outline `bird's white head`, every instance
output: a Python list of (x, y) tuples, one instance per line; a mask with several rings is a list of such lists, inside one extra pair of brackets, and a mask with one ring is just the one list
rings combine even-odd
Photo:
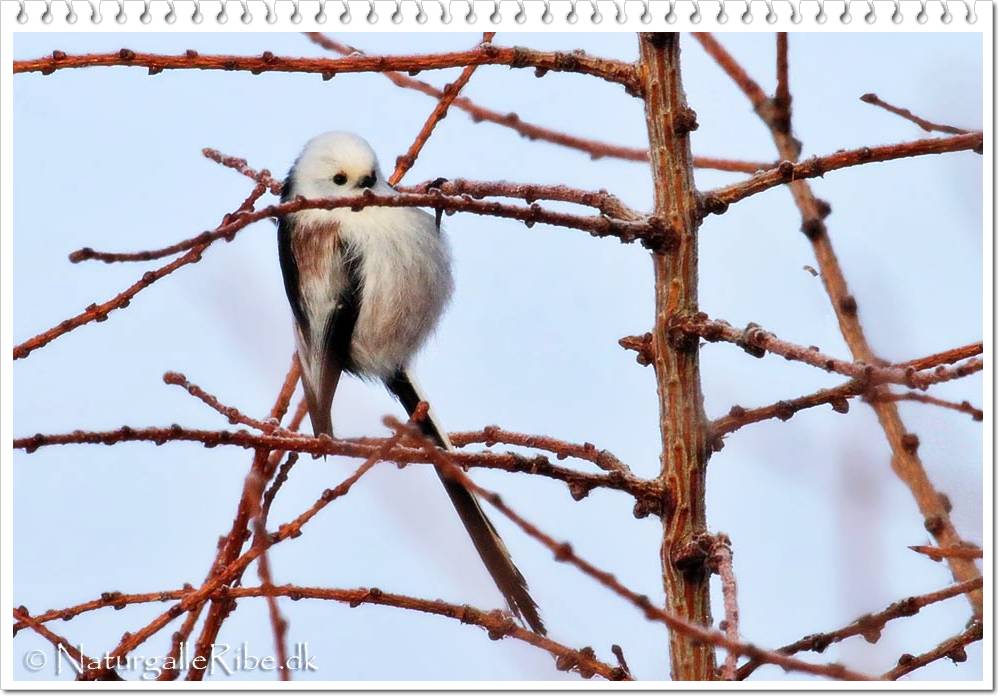
[(305, 146), (292, 170), (292, 194), (313, 198), (331, 198), (357, 195), (366, 190), (384, 194), (391, 191), (380, 169), (375, 152), (363, 138), (351, 133), (334, 131), (322, 134), (311, 139)]

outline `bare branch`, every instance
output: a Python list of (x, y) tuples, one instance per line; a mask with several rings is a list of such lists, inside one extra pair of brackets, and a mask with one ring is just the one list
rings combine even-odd
[(911, 157), (971, 150), (980, 154), (983, 144), (983, 133), (978, 131), (946, 138), (931, 138), (885, 146), (860, 148), (841, 151), (821, 157), (815, 157), (796, 164), (789, 161), (781, 162), (778, 166), (758, 174), (744, 181), (705, 192), (703, 196), (704, 213), (724, 213), (730, 205), (764, 191), (791, 182), (822, 176), (829, 172), (850, 167)]
[[(746, 409), (738, 405), (732, 406), (728, 414), (713, 421), (710, 426), (713, 446), (717, 447), (721, 444), (719, 438), (752, 423), (774, 418), (786, 421), (802, 410), (829, 403), (837, 413), (849, 413), (848, 399), (859, 395), (871, 400), (900, 400), (908, 398), (933, 403), (943, 401), (917, 392), (908, 392), (904, 394), (894, 394), (888, 391), (873, 389), (882, 382), (873, 377), (865, 377), (861, 379), (855, 379), (833, 388), (820, 390), (797, 398), (781, 400), (769, 405), (752, 409)], [(898, 367), (916, 367), (923, 370), (978, 355), (984, 350), (982, 344), (977, 343), (898, 364)], [(965, 412), (963, 405), (941, 402), (946, 405)]]
[(648, 619), (663, 623), (672, 630), (699, 642), (723, 648), (738, 655), (744, 655), (788, 669), (837, 679), (864, 680), (871, 678), (834, 664), (818, 665), (805, 662), (746, 643), (732, 641), (722, 633), (655, 606), (648, 597), (637, 593), (620, 583), (614, 575), (595, 566), (577, 555), (567, 542), (558, 542), (514, 511), (497, 494), (478, 485), (456, 464), (449, 452), (437, 448), (417, 430), (388, 420), (397, 433), (404, 433), (410, 438), (421, 443), (424, 450), (446, 474), (489, 503), (528, 535), (550, 550), (557, 561), (568, 563), (641, 610)]
[[(616, 145), (572, 135), (524, 121), (515, 113), (502, 113), (480, 105), (466, 97), (459, 97), (453, 101), (453, 106), (467, 112), (474, 122), (488, 122), (509, 128), (528, 140), (538, 140), (586, 152), (592, 159), (597, 160), (605, 157), (644, 162), (648, 160), (648, 150)], [(710, 157), (693, 157), (694, 167), (726, 171), (752, 173), (769, 168), (772, 164)], [(438, 99), (444, 96), (443, 92), (430, 84), (395, 71), (383, 71), (382, 75), (401, 88), (411, 89)], [(361, 50), (319, 33), (305, 33), (307, 37), (316, 44), (342, 55), (358, 54), (365, 55)]]
[(951, 134), (957, 134), (968, 133), (971, 131), (942, 124), (938, 124), (919, 117), (907, 109), (891, 105), (881, 99), (875, 94), (868, 93), (861, 96), (860, 100), (864, 102), (884, 109), (914, 123), (926, 132), (941, 132)]
[[(477, 69), (478, 65), (468, 65), (462, 72), (456, 80), (444, 87), (443, 92), (436, 105), (406, 153), (397, 159), (395, 170), (388, 180), (389, 185), (395, 186), (412, 167), (436, 126), (446, 116), (450, 106)], [(483, 36), (483, 44), (489, 44), (496, 32), (486, 32)]]
[[(721, 628), (730, 641), (739, 642), (739, 611), (737, 595), (737, 584), (733, 569), (733, 556), (730, 544), (730, 540), (726, 535), (718, 534), (714, 539), (708, 559), (708, 567), (720, 576), (722, 587), (723, 602), (725, 615)], [(736, 680), (738, 656), (733, 653), (729, 652), (722, 667), (722, 678), (727, 681)]]
[(965, 400), (958, 403), (919, 393), (910, 391), (902, 393), (885, 392), (877, 394), (872, 398), (878, 401), (913, 401), (932, 405), (968, 414), (976, 421), (982, 421), (984, 415), (982, 410), (973, 406), (970, 402)]
[(920, 655), (916, 656), (905, 654), (899, 658), (897, 666), (883, 675), (881, 679), (890, 680), (895, 680), (931, 663), (947, 657), (955, 663), (960, 663), (967, 660), (966, 646), (983, 639), (983, 625), (980, 620), (974, 620), (966, 630), (959, 634), (944, 641), (934, 648)]
[[(135, 428), (128, 426), (109, 431), (75, 431), (71, 433), (50, 435), (39, 434), (14, 440), (14, 448), (31, 453), (41, 447), (72, 444), (87, 444), (114, 445), (125, 442), (152, 442), (160, 445), (170, 442), (198, 442), (206, 447), (233, 446), (248, 449), (316, 455), (333, 455), (357, 458), (368, 457), (385, 443), (384, 439), (339, 440), (278, 433), (257, 435), (246, 431), (214, 431), (183, 428), (177, 424), (163, 428)], [(552, 464), (544, 456), (526, 457), (509, 453), (457, 452), (453, 455), (455, 461), (465, 466), (542, 476), (565, 482), (574, 499), (580, 500), (596, 487), (627, 492), (636, 499), (634, 513), (638, 517), (661, 513), (662, 488), (656, 480), (648, 481), (617, 471), (605, 474), (588, 474)], [(431, 464), (430, 459), (418, 449), (398, 446), (382, 460), (405, 464)]]
[(690, 334), (701, 337), (710, 342), (723, 341), (736, 344), (751, 355), (761, 358), (768, 351), (790, 360), (799, 361), (828, 371), (845, 375), (855, 379), (870, 380), (880, 383), (902, 384), (914, 388), (924, 389), (931, 385), (959, 378), (980, 371), (983, 367), (983, 360), (973, 359), (951, 368), (940, 366), (931, 371), (924, 370), (920, 371), (913, 366), (878, 365), (839, 360), (822, 353), (814, 346), (804, 346), (784, 341), (751, 322), (745, 329), (737, 329), (724, 321), (709, 319), (706, 314), (699, 312), (695, 316), (684, 319), (676, 317), (671, 326), (673, 334)]
[(909, 546), (911, 550), (929, 557), (933, 560), (938, 561), (954, 557), (970, 559), (978, 559), (983, 558), (983, 552), (981, 548), (965, 542), (963, 545), (943, 547), (924, 546)]
[(639, 87), (634, 65), (619, 61), (591, 56), (581, 52), (545, 52), (519, 47), (500, 47), (488, 43), (467, 51), (420, 55), (378, 56), (354, 55), (342, 58), (298, 58), (279, 56), (266, 52), (260, 56), (202, 55), (190, 49), (184, 55), (170, 55), (136, 52), (126, 48), (110, 53), (68, 55), (58, 50), (50, 56), (35, 59), (14, 61), (13, 73), (41, 72), (45, 76), (59, 70), (93, 67), (146, 67), (152, 75), (167, 70), (190, 70), (245, 71), (257, 74), (268, 72), (314, 73), (328, 79), (338, 74), (367, 72), (435, 70), (476, 65), (506, 65), (513, 68), (534, 68), (539, 77), (549, 71), (585, 74), (620, 84), (631, 94), (638, 94)]
[[(801, 229), (811, 242), (825, 288), (837, 317), (841, 333), (855, 360), (875, 365), (878, 361), (859, 320), (856, 299), (852, 296), (831, 241), (824, 219), (830, 211), (830, 206), (815, 196), (807, 181), (795, 180), (789, 187), (802, 218)], [(870, 401), (892, 450), (891, 466), (901, 481), (908, 487), (923, 517), (926, 528), (940, 545), (955, 545), (961, 541), (939, 493), (931, 482), (912, 442), (916, 437), (907, 431), (895, 403), (887, 401)], [(793, 136), (789, 118), (782, 122), (778, 111), (728, 52), (711, 35), (697, 34), (696, 38), (746, 95), (759, 116), (769, 128), (779, 156), (788, 161), (797, 161), (802, 143)], [(980, 576), (980, 572), (974, 562), (966, 559), (950, 559), (950, 566), (955, 580), (964, 581)], [(968, 596), (976, 617), (983, 616), (983, 593), (975, 592)]]
[[(222, 587), (208, 597), (217, 601), (256, 597), (286, 597), (294, 601), (305, 599), (336, 601), (356, 607), (366, 604), (378, 605), (442, 616), (465, 624), (478, 626), (488, 631), (493, 640), (513, 638), (543, 649), (556, 658), (558, 668), (564, 671), (574, 671), (586, 678), (598, 675), (610, 680), (631, 680), (631, 674), (623, 667), (613, 667), (597, 659), (592, 648), (573, 649), (519, 626), (505, 613), (499, 610), (485, 611), (468, 606), (392, 593), (373, 588), (340, 589), (289, 585), (254, 587)], [(189, 585), (182, 589), (136, 594), (104, 593), (113, 596), (113, 604), (103, 597), (68, 608), (50, 611), (31, 619), (15, 613), (14, 632), (30, 626), (29, 622), (39, 624), (58, 619), (68, 620), (83, 613), (106, 607), (122, 608), (131, 605), (184, 599), (196, 591)]]
[[(93, 303), (82, 312), (39, 334), (15, 346), (13, 350), (13, 360), (21, 359), (58, 338), (88, 323), (105, 321), (112, 311), (127, 307), (137, 294), (157, 281), (184, 266), (200, 261), (208, 242), (193, 242), (184, 248), (190, 250), (179, 258), (157, 269), (145, 272), (139, 280), (114, 297), (100, 304)], [(233, 216), (244, 214), (252, 209), (256, 201), (264, 192), (264, 188), (259, 182), (248, 198), (232, 213), (226, 214), (217, 230), (224, 228), (227, 221)]]
[[(947, 587), (943, 589), (922, 595), (908, 597), (893, 603), (880, 612), (863, 616), (843, 628), (825, 633), (813, 634), (778, 649), (780, 653), (791, 654), (807, 651), (823, 652), (828, 646), (853, 636), (862, 635), (867, 641), (872, 643), (877, 641), (888, 622), (901, 618), (915, 615), (923, 608), (932, 604), (978, 590), (982, 587), (983, 580), (979, 577), (974, 579)], [(745, 679), (763, 663), (754, 659), (739, 668), (737, 678), (741, 680)]]

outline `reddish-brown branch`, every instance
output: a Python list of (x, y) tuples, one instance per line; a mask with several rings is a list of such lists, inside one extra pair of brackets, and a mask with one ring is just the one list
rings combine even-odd
[(163, 379), (166, 384), (178, 386), (219, 413), (227, 418), (230, 424), (243, 424), (266, 433), (280, 432), (285, 435), (290, 433), (282, 429), (276, 419), (260, 420), (247, 415), (238, 409), (223, 403), (216, 397), (195, 384), (190, 382), (184, 374), (170, 371), (164, 374)]
[(498, 443), (513, 445), (548, 451), (556, 455), (559, 460), (571, 457), (591, 462), (606, 471), (616, 471), (629, 475), (632, 471), (612, 453), (604, 449), (598, 449), (590, 442), (582, 444), (571, 443), (548, 436), (532, 435), (508, 431), (496, 426), (488, 426), (480, 431), (451, 433), (449, 437), (453, 445), (461, 447), (480, 442), (490, 448)]
[[(127, 307), (137, 294), (157, 281), (184, 266), (200, 261), (209, 242), (192, 242), (183, 249), (189, 249), (188, 253), (161, 267), (144, 273), (139, 280), (111, 299), (101, 304), (91, 304), (82, 312), (14, 347), (12, 356), (15, 360), (27, 357), (30, 353), (79, 327), (95, 321), (100, 322), (106, 320), (111, 311)], [(263, 187), (258, 183), (250, 194), (234, 212), (225, 215), (218, 229), (222, 228), (231, 218), (248, 214), (264, 191)]]
[(965, 400), (959, 403), (942, 399), (925, 394), (909, 391), (910, 392), (898, 393), (884, 392), (876, 395), (872, 398), (879, 401), (914, 401), (953, 410), (970, 415), (974, 420), (979, 422), (983, 420), (983, 411), (975, 407), (969, 402)]
[(978, 131), (945, 138), (931, 138), (896, 144), (839, 151), (830, 155), (812, 158), (799, 163), (785, 161), (744, 181), (707, 191), (703, 195), (703, 207), (705, 214), (724, 212), (732, 204), (769, 189), (795, 181), (822, 176), (829, 172), (854, 166), (918, 156), (947, 153), (970, 150), (980, 152), (983, 145), (983, 133)]
[(752, 174), (772, 168), (775, 163), (771, 162), (762, 162), (739, 160), (702, 156), (694, 156), (692, 161), (695, 168), (719, 170), (720, 171), (744, 173)]
[[(725, 618), (721, 627), (728, 639), (734, 642), (739, 641), (739, 610), (737, 596), (737, 584), (733, 569), (733, 556), (730, 544), (730, 540), (726, 535), (718, 534), (714, 537), (707, 563), (710, 569), (718, 573), (721, 580)], [(730, 652), (726, 655), (721, 674), (723, 680), (730, 681), (735, 680), (737, 671), (737, 662), (738, 656)]]
[(870, 383), (867, 379), (853, 380), (834, 388), (819, 390), (813, 393), (792, 399), (781, 400), (763, 407), (747, 409), (737, 405), (731, 407), (728, 414), (711, 422), (710, 431), (712, 439), (711, 444), (716, 450), (723, 446), (720, 438), (750, 424), (776, 418), (787, 421), (799, 411), (830, 403), (836, 412), (845, 413), (849, 411), (848, 399), (868, 391)]
[[(473, 75), (478, 66), (473, 64), (465, 67), (457, 79), (452, 83), (445, 85), (440, 98), (406, 153), (397, 159), (395, 170), (388, 180), (389, 185), (395, 186), (413, 166), (416, 160), (438, 123), (446, 117), (449, 108)], [(482, 44), (490, 44), (496, 32), (484, 32)]]
[(279, 56), (266, 52), (260, 56), (202, 55), (190, 50), (180, 56), (137, 52), (125, 48), (110, 53), (71, 55), (58, 51), (49, 56), (35, 59), (14, 61), (13, 73), (40, 72), (47, 75), (59, 70), (93, 67), (144, 67), (154, 74), (166, 70), (186, 69), (251, 72), (257, 74), (268, 72), (314, 73), (326, 79), (343, 73), (434, 70), (475, 65), (504, 65), (514, 68), (534, 68), (539, 77), (549, 71), (586, 74), (623, 85), (629, 93), (638, 94), (639, 85), (633, 64), (588, 55), (582, 52), (546, 52), (520, 47), (500, 47), (488, 43), (467, 51), (420, 55), (375, 56), (353, 55), (341, 58), (298, 58)]
[[(14, 618), (17, 622), (14, 629), (15, 635), (19, 627), (27, 627), (31, 629), (58, 649), (70, 656), (72, 667), (77, 670), (80, 677), (88, 674), (101, 662), (89, 657), (63, 637), (55, 633), (46, 627), (36, 618), (31, 616), (24, 607), (16, 607), (13, 611)], [(123, 680), (114, 669), (109, 668), (107, 672), (107, 679), (117, 681)]]
[(444, 195), (437, 190), (426, 193), (403, 193), (391, 195), (377, 195), (370, 193), (335, 199), (309, 199), (299, 198), (282, 204), (268, 206), (257, 211), (244, 214), (212, 231), (173, 245), (173, 249), (183, 249), (207, 244), (222, 239), (230, 239), (248, 225), (270, 217), (278, 217), (303, 210), (349, 208), (356, 210), (374, 206), (389, 207), (428, 207), (450, 212), (463, 212), (519, 220), (529, 227), (536, 223), (583, 230), (596, 237), (615, 236), (624, 242), (632, 242), (639, 239), (648, 244), (668, 238), (668, 232), (654, 219), (639, 222), (612, 219), (602, 216), (583, 216), (546, 210), (535, 204), (528, 207), (513, 206), (491, 201), (479, 201), (467, 198)]
[(871, 678), (834, 664), (817, 665), (798, 660), (782, 654), (762, 649), (750, 644), (730, 640), (726, 635), (657, 606), (645, 595), (638, 594), (621, 583), (614, 575), (595, 566), (576, 554), (569, 543), (557, 541), (517, 513), (497, 494), (476, 484), (456, 463), (451, 453), (436, 447), (415, 429), (397, 423), (390, 423), (397, 433), (404, 433), (411, 439), (421, 443), (423, 449), (443, 472), (489, 503), (529, 536), (539, 542), (553, 553), (556, 561), (568, 563), (641, 610), (648, 619), (663, 623), (674, 633), (680, 633), (698, 643), (722, 648), (737, 655), (745, 655), (792, 670), (838, 679), (863, 680)]
[(258, 182), (265, 184), (272, 195), (280, 195), (283, 185), (281, 181), (273, 178), (268, 169), (256, 170), (250, 167), (245, 159), (226, 155), (212, 148), (202, 148), (202, 155), (217, 163), (234, 170)]
[[(454, 180), (430, 180), (409, 186), (396, 186), (396, 190), (403, 193), (425, 193), (432, 189), (448, 195), (468, 196), (479, 199), (490, 196), (522, 199), (531, 204), (539, 200), (550, 200), (568, 202), (595, 208), (606, 216), (626, 220), (640, 219), (641, 214), (628, 207), (617, 197), (605, 191), (589, 191), (561, 185), (549, 185), (500, 181), (475, 181), (458, 178)], [(244, 159), (225, 156), (214, 150), (205, 149), (205, 154), (212, 153), (210, 158), (255, 180), (269, 184), (273, 193), (280, 194), (282, 184), (261, 178), (261, 173), (248, 167)]]
[[(372, 206), (405, 207), (421, 206), (434, 208), (448, 213), (461, 212), (518, 220), (530, 227), (537, 223), (583, 230), (596, 237), (615, 236), (625, 244), (640, 240), (647, 247), (668, 246), (671, 242), (671, 232), (656, 219), (618, 219), (605, 216), (584, 216), (547, 210), (535, 203), (527, 207), (508, 205), (493, 201), (474, 200), (469, 194), (460, 196), (446, 196), (436, 187), (427, 192), (424, 188), (422, 193), (404, 193), (380, 196), (368, 193), (347, 198), (310, 200), (302, 198), (249, 213), (243, 213), (217, 228), (159, 249), (136, 252), (100, 252), (86, 247), (72, 254), (73, 260), (98, 259), (106, 261), (141, 261), (169, 256), (190, 249), (205, 247), (221, 239), (230, 241), (245, 227), (261, 220), (307, 209), (332, 209), (346, 207), (357, 210)], [(497, 183), (494, 195), (504, 195), (526, 185)], [(618, 212), (622, 214), (630, 209), (622, 208)]]
[(21, 359), (58, 338), (80, 327), (95, 321), (100, 322), (106, 320), (111, 312), (129, 306), (131, 301), (137, 294), (157, 281), (184, 266), (200, 261), (205, 248), (203, 244), (193, 243), (184, 255), (157, 269), (144, 273), (140, 279), (124, 290), (110, 299), (99, 304), (93, 303), (80, 313), (37, 335), (15, 346), (13, 350), (13, 360)]
[[(639, 34), (640, 71), (643, 79), (646, 125), (649, 136), (656, 216), (669, 222), (675, 241), (667, 253), (652, 253), (655, 287), (655, 313), (651, 344), (659, 406), (659, 424), (662, 444), (659, 479), (668, 496), (660, 552), (663, 584), (668, 612), (701, 627), (712, 625), (709, 574), (702, 563), (682, 563), (682, 549), (706, 532), (705, 474), (709, 453), (699, 370), (699, 341), (670, 342), (669, 326), (675, 316), (698, 311), (698, 227), (701, 218), (693, 176), (689, 133), (697, 128), (695, 112), (687, 105), (682, 85), (678, 33)], [(672, 678), (678, 680), (715, 680), (715, 650), (682, 631), (670, 630), (669, 645)]]
[[(830, 238), (824, 219), (830, 211), (828, 204), (816, 198), (807, 180), (795, 180), (788, 185), (802, 218), (801, 229), (810, 241), (818, 264), (822, 280), (837, 317), (841, 333), (855, 360), (871, 365), (879, 362), (859, 321), (857, 302), (850, 291)], [(957, 545), (961, 540), (951, 521), (944, 500), (931, 482), (917, 453), (917, 437), (906, 429), (895, 402), (871, 400), (871, 404), (878, 418), (892, 452), (891, 465), (895, 473), (910, 491), (923, 517), (925, 526), (940, 546)], [(711, 35), (697, 34), (696, 38), (746, 95), (759, 116), (769, 128), (779, 156), (788, 161), (797, 161), (801, 148), (801, 142), (793, 136), (789, 119), (783, 123), (772, 103), (725, 49)], [(980, 572), (973, 560), (948, 559), (955, 580), (964, 581), (980, 576)], [(983, 612), (983, 597), (980, 591), (967, 595), (976, 616), (981, 617)]]
[[(256, 448), (249, 472), (245, 478), (241, 495), (230, 531), (220, 546), (208, 578), (212, 579), (239, 556), (246, 540), (250, 520), (255, 516), (263, 527), (260, 511), (264, 488), (271, 478), (276, 467), (276, 459), (270, 449)], [(200, 655), (207, 666), (212, 646), (223, 623), (234, 607), (233, 603), (212, 601), (196, 645), (195, 659)], [(293, 394), (301, 375), (300, 365), (297, 355), (293, 355), (289, 367), (270, 412), (271, 419), (279, 424), (287, 412)], [(283, 649), (282, 619), (275, 604), (269, 607), (274, 620), (275, 637), (279, 649)], [(264, 542), (265, 528), (259, 529), (253, 544), (260, 558), (260, 565), (266, 564), (267, 546)], [(188, 681), (202, 679), (205, 669), (196, 667), (198, 663), (192, 660), (187, 676)], [(241, 580), (242, 570), (235, 577), (236, 582)], [(269, 565), (265, 574), (269, 580)]]
[[(392, 437), (350, 475), (334, 488), (326, 489), (310, 507), (290, 522), (280, 526), (278, 530), (265, 539), (267, 543), (252, 547), (221, 570), (213, 575), (197, 590), (186, 595), (183, 599), (138, 631), (127, 634), (108, 655), (116, 660), (128, 654), (179, 616), (211, 598), (219, 589), (240, 575), (250, 563), (257, 559), (263, 551), (277, 543), (300, 535), (302, 527), (330, 503), (348, 493), (354, 484), (397, 444), (399, 437)], [(104, 678), (102, 673), (91, 678)], [(196, 667), (192, 665), (192, 675)], [(199, 654), (201, 646), (199, 640)]]
[[(456, 98), (452, 105), (466, 112), (474, 122), (488, 122), (509, 128), (529, 140), (538, 140), (582, 151), (595, 160), (605, 157), (636, 161), (648, 161), (648, 150), (616, 145), (572, 135), (524, 121), (515, 113), (501, 113), (480, 105), (466, 97)], [(694, 167), (724, 171), (750, 173), (770, 168), (773, 164), (709, 157), (693, 157)], [(382, 75), (399, 87), (415, 90), (437, 99), (444, 96), (443, 91), (425, 82), (394, 71), (383, 71)], [(322, 47), (343, 55), (357, 54), (364, 55), (362, 51), (319, 33), (305, 33), (308, 38)]]
[(981, 359), (972, 359), (950, 368), (941, 365), (932, 370), (919, 370), (914, 366), (869, 364), (836, 359), (822, 353), (813, 346), (803, 346), (782, 340), (751, 322), (745, 329), (738, 329), (722, 320), (710, 320), (705, 313), (700, 312), (693, 316), (685, 318), (676, 318), (671, 322), (672, 340), (676, 341), (675, 334), (699, 336), (710, 342), (723, 341), (735, 344), (753, 356), (762, 358), (767, 351), (779, 355), (788, 360), (799, 361), (830, 372), (834, 372), (857, 379), (883, 383), (901, 384), (914, 388), (924, 389), (931, 385), (959, 378), (979, 371), (984, 367)]
[(983, 342), (975, 342), (911, 360), (899, 364), (899, 366), (909, 367), (913, 367), (918, 370), (922, 370), (942, 365), (955, 363), (962, 360), (983, 354)]
[(764, 90), (751, 78), (737, 61), (721, 46), (711, 34), (693, 32), (693, 36), (735, 83), (746, 96), (757, 111), (763, 108), (769, 100)]
[[(848, 399), (858, 396), (876, 400), (901, 400), (906, 398), (933, 403), (943, 401), (917, 392), (908, 392), (904, 394), (894, 394), (885, 390), (873, 390), (880, 382), (871, 376), (860, 379), (855, 379), (833, 388), (823, 389), (797, 398), (781, 400), (763, 407), (747, 409), (737, 405), (732, 407), (727, 415), (716, 419), (710, 425), (713, 446), (717, 448), (721, 444), (720, 438), (749, 424), (775, 418), (786, 421), (802, 410), (828, 404), (837, 412), (846, 414), (849, 410)], [(918, 365), (923, 370), (980, 354), (984, 350), (980, 343), (897, 364), (906, 367)], [(965, 412), (964, 404), (971, 409), (968, 403), (959, 404), (941, 403)]]
[[(632, 679), (629, 671), (622, 667), (613, 667), (597, 659), (591, 648), (574, 649), (518, 626), (508, 615), (500, 611), (485, 611), (465, 605), (450, 604), (439, 600), (429, 600), (383, 591), (377, 588), (344, 589), (280, 585), (265, 587), (231, 587), (219, 589), (208, 598), (217, 600), (259, 597), (286, 597), (294, 601), (305, 599), (336, 601), (355, 607), (365, 604), (378, 605), (442, 616), (465, 624), (478, 626), (487, 630), (491, 639), (513, 638), (543, 649), (557, 659), (557, 667), (564, 671), (575, 671), (587, 678), (597, 675), (613, 681)], [(196, 590), (189, 586), (183, 589), (137, 594), (105, 593), (115, 595), (113, 604), (102, 598), (63, 609), (49, 611), (31, 620), (39, 624), (56, 619), (66, 620), (83, 613), (110, 606), (123, 607), (130, 605), (183, 599)], [(29, 625), (22, 616), (14, 625), (15, 632)]]
[(936, 561), (940, 561), (949, 558), (953, 558), (978, 559), (983, 558), (983, 552), (981, 548), (964, 542), (963, 545), (943, 547), (923, 546), (909, 546), (910, 549), (918, 553), (923, 554)]
[(934, 648), (920, 655), (916, 656), (905, 654), (899, 658), (897, 666), (880, 677), (885, 680), (895, 680), (931, 663), (947, 657), (955, 663), (961, 663), (967, 661), (966, 646), (983, 639), (983, 625), (980, 620), (974, 620), (966, 630), (942, 642)]
[(598, 191), (589, 191), (561, 185), (547, 185), (498, 181), (473, 181), (459, 178), (438, 183), (429, 181), (409, 186), (400, 186), (396, 188), (401, 192), (422, 193), (433, 187), (448, 195), (468, 195), (476, 199), (491, 196), (521, 199), (531, 204), (539, 200), (562, 201), (595, 208), (605, 215), (614, 218), (626, 220), (640, 219), (642, 215), (625, 205), (620, 199), (604, 190)]
[[(180, 665), (179, 657), (182, 645), (187, 642), (205, 605), (201, 604), (188, 612), (183, 625), (171, 636), (171, 646), (165, 664), (170, 665)], [(297, 453), (292, 453), (285, 464), (280, 469), (271, 486), (263, 496), (262, 519), (266, 522), (273, 499), (297, 458)], [(285, 414), (281, 407), (290, 399), (290, 394), (285, 395), (288, 391), (290, 383), (295, 384), (287, 378), (271, 412), (272, 419), (279, 421)], [(304, 399), (302, 399), (286, 429), (291, 432), (297, 431), (306, 413)], [(164, 667), (157, 681), (174, 681), (179, 675), (179, 669), (175, 667)], [(273, 452), (268, 466), (276, 466), (275, 456), (283, 453)], [(210, 570), (205, 582), (212, 577)]]
[(774, 121), (778, 122), (782, 128), (788, 130), (791, 122), (791, 107), (792, 99), (789, 84), (788, 39), (787, 32), (777, 32), (776, 37), (776, 73), (777, 81), (775, 94), (773, 99)]
[[(271, 506), (277, 494), (288, 478), (291, 470), (298, 461), (299, 453), (295, 452), (288, 452), (285, 460), (276, 471), (270, 484), (262, 498), (262, 517), (266, 523)], [(290, 431), (294, 432), (298, 431), (307, 413), (307, 401), (302, 397), (288, 427)], [(283, 456), (283, 452), (278, 451), (272, 454), (272, 458), (275, 454)], [(272, 460), (272, 465), (276, 466), (278, 460)]]
[(274, 587), (270, 565), (270, 560), (266, 548), (266, 541), (268, 535), (261, 505), (254, 518), (254, 546), (260, 547), (261, 551), (257, 562), (258, 572), (262, 590), (265, 594), (275, 645), (279, 677), (281, 681), (291, 681), (291, 671), (288, 667), (286, 638), (287, 634), (287, 622), (280, 610), (276, 596), (270, 592)]
[[(15, 439), (14, 448), (32, 452), (40, 447), (73, 444), (114, 445), (125, 442), (153, 442), (161, 445), (167, 442), (199, 442), (207, 447), (232, 446), (255, 450), (259, 449), (317, 455), (333, 455), (358, 458), (367, 457), (384, 443), (378, 439), (357, 441), (282, 435), (278, 433), (257, 435), (244, 430), (232, 431), (216, 431), (189, 429), (175, 425), (163, 428), (134, 428), (127, 426), (111, 431), (76, 431), (71, 433), (52, 435), (37, 435)], [(662, 493), (657, 481), (646, 481), (630, 474), (614, 471), (603, 474), (588, 474), (552, 464), (545, 456), (525, 457), (510, 453), (456, 452), (453, 459), (463, 466), (542, 476), (565, 482), (574, 499), (582, 499), (595, 487), (626, 492), (636, 498), (635, 515), (641, 517), (651, 514), (660, 514)], [(430, 464), (430, 460), (418, 449), (399, 446), (384, 460), (404, 464)]]
[[(791, 654), (807, 651), (823, 652), (830, 645), (861, 634), (868, 642), (877, 642), (887, 623), (893, 620), (916, 615), (923, 607), (951, 598), (979, 590), (984, 582), (980, 577), (929, 593), (906, 598), (893, 603), (883, 610), (874, 614), (868, 614), (840, 629), (824, 633), (813, 634), (778, 649), (780, 653)], [(761, 665), (762, 661), (750, 660), (738, 670), (737, 678), (741, 680), (746, 678)]]
[(876, 94), (868, 93), (860, 97), (861, 101), (879, 107), (914, 123), (926, 132), (941, 132), (951, 134), (958, 134), (969, 133), (969, 130), (959, 128), (943, 124), (937, 124), (922, 118), (916, 115), (909, 110), (889, 104), (881, 99)]

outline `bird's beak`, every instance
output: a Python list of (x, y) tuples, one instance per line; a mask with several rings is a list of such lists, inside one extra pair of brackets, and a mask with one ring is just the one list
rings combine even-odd
[(372, 175), (368, 175), (361, 179), (358, 183), (359, 188), (369, 189), (374, 187), (376, 183), (376, 177)]

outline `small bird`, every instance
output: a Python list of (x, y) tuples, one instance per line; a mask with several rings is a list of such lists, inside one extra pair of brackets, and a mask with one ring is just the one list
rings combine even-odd
[[(410, 361), (435, 327), (451, 294), (453, 286), (448, 248), (434, 217), (416, 208), (373, 206), (354, 211), (347, 207), (326, 210), (308, 209), (282, 216), (278, 230), (279, 257), (286, 291), (294, 319), (298, 354), (309, 415), (315, 435), (332, 435), (331, 405), (342, 372), (382, 381), (411, 416), (423, 398), (406, 370)], [(383, 177), (374, 151), (364, 139), (347, 132), (327, 132), (309, 141), (292, 167), (283, 186), (282, 200), (353, 197), (368, 191), (380, 195), (398, 194)], [(475, 496), (460, 484), (436, 469), (481, 558), (513, 612), (539, 634), (546, 631), (525, 580)], [(445, 431), (430, 415), (419, 424), (423, 432), (441, 448), (453, 449)]]

